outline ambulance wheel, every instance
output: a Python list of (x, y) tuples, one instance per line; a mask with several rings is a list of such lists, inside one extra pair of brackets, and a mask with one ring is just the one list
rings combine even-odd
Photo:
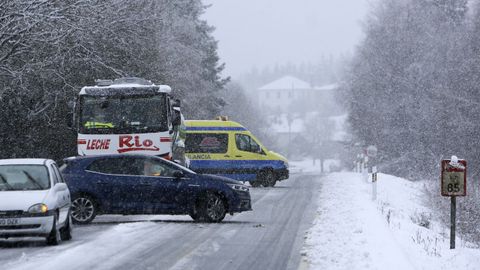
[(268, 170), (261, 173), (261, 175), (262, 183), (264, 187), (271, 187), (275, 186), (276, 182), (275, 176), (273, 172), (270, 170)]

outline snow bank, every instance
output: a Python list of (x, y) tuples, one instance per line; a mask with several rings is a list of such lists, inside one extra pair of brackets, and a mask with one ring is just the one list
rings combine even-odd
[[(321, 174), (320, 160), (316, 158), (315, 162), (311, 159), (305, 159), (297, 161), (289, 161), (289, 167), (290, 173), (295, 174), (299, 173), (306, 174)], [(330, 172), (341, 169), (341, 164), (340, 160), (330, 159), (326, 159), (324, 162), (324, 172)]]
[(480, 269), (480, 250), (465, 248), (457, 239), (457, 249), (453, 250), (449, 249), (448, 231), (432, 220), (430, 210), (422, 205), (423, 197), (423, 182), (411, 182), (407, 180), (379, 173), (378, 180), (378, 196), (376, 201), (372, 201), (371, 194), (371, 183), (367, 183), (359, 173), (333, 173), (322, 179), (324, 184), (318, 198), (318, 208), (313, 227), (307, 232), (304, 249), (304, 259), (311, 269), (461, 269)]

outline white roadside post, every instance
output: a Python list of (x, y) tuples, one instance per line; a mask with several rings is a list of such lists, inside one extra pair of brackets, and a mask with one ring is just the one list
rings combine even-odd
[(363, 161), (364, 161), (362, 169), (364, 181), (367, 182), (368, 182), (368, 165), (367, 167), (368, 159), (369, 159), (367, 155), (364, 155)]
[(455, 245), (456, 217), (456, 196), (466, 196), (466, 188), (467, 184), (466, 180), (467, 170), (467, 164), (466, 160), (459, 160), (456, 156), (452, 156), (451, 160), (441, 160), (441, 195), (451, 197), (451, 216), (450, 249), (455, 249)]
[(364, 153), (360, 154), (360, 159), (359, 157), (360, 163), (360, 171), (358, 172), (363, 173), (364, 169), (364, 154), (362, 154)]
[(377, 174), (377, 168), (378, 167), (374, 166), (372, 168), (372, 200), (375, 201), (377, 197), (377, 179), (378, 181)]
[(368, 167), (369, 157), (366, 155), (364, 155), (364, 169), (368, 174)]
[(360, 157), (358, 153), (357, 155), (357, 159), (355, 159), (355, 172), (356, 172), (358, 173), (360, 169), (360, 164), (359, 166), (360, 162)]
[(359, 154), (357, 154), (356, 167), (356, 172), (359, 173), (361, 172), (361, 155)]
[[(365, 149), (367, 157), (374, 159), (369, 161), (372, 163), (372, 166), (376, 161), (375, 157), (376, 159), (378, 152), (378, 148), (374, 145), (370, 145)], [(372, 174), (373, 172), (373, 166), (372, 168)]]

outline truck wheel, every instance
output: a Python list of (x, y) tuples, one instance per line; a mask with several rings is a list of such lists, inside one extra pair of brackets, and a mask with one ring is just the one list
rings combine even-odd
[(81, 194), (77, 196), (72, 200), (71, 212), (72, 222), (79, 224), (87, 224), (93, 221), (98, 211), (98, 207), (96, 203), (90, 196)]
[(211, 192), (207, 192), (198, 202), (198, 218), (202, 221), (216, 223), (221, 222), (224, 218), (227, 212), (227, 208), (221, 196)]

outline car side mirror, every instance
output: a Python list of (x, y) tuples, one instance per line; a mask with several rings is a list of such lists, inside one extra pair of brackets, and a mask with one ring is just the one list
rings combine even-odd
[(178, 170), (173, 172), (173, 177), (177, 179), (183, 178), (185, 175), (182, 171)]
[(54, 191), (57, 192), (59, 192), (67, 190), (67, 185), (64, 183), (57, 183), (54, 187)]

